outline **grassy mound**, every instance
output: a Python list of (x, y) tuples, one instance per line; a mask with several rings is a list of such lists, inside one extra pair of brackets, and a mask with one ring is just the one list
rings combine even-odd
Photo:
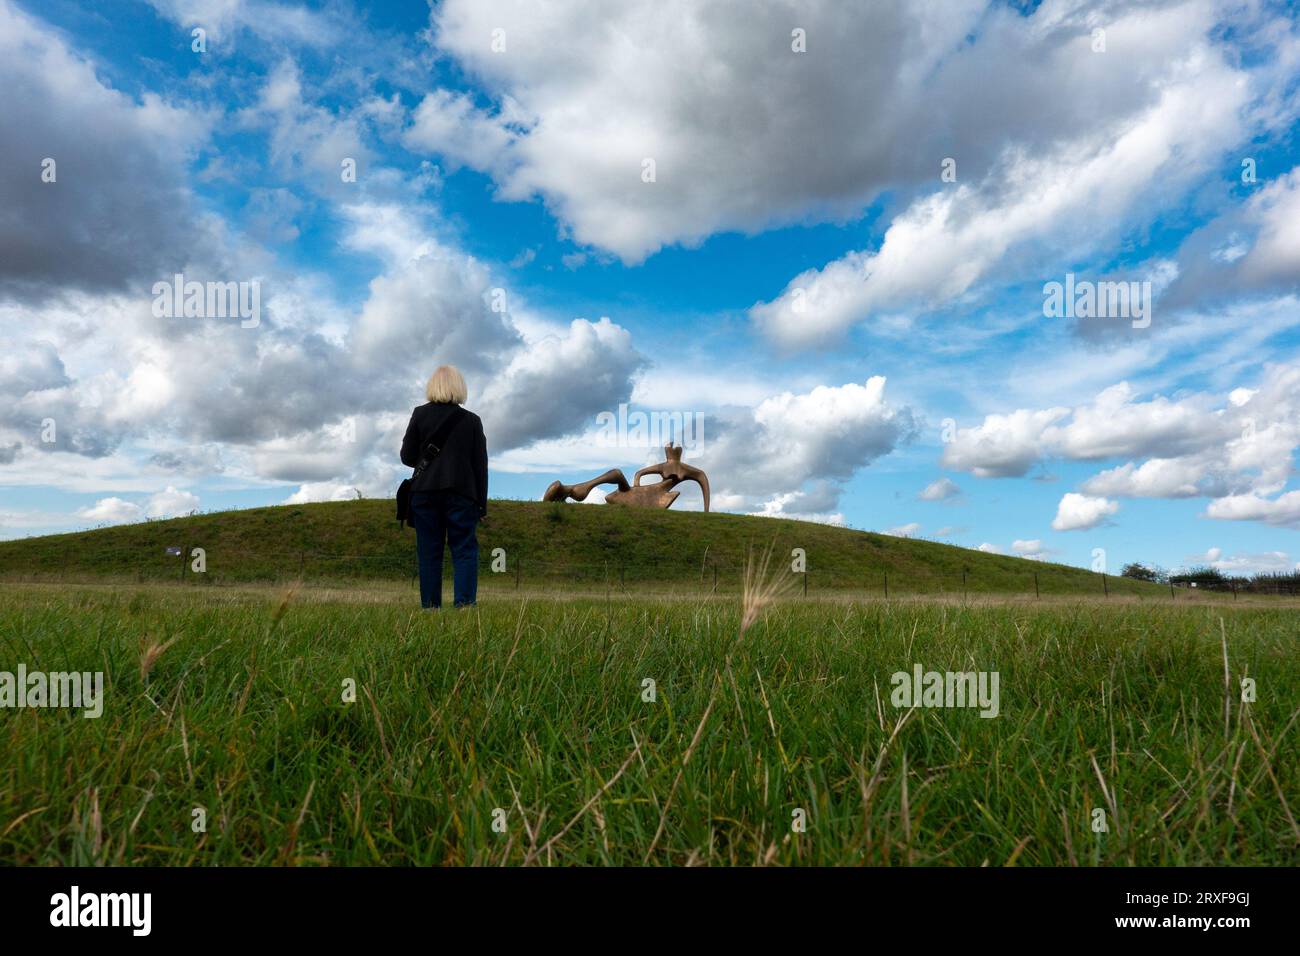
[[(1159, 587), (1068, 566), (993, 554), (948, 545), (785, 519), (536, 502), (494, 501), (479, 535), (484, 585), (506, 587), (524, 586), (647, 589), (660, 588), (689, 593), (736, 589), (749, 553), (773, 546), (776, 563), (788, 568), (795, 548), (805, 551), (808, 591), (858, 591), (870, 593), (987, 593), (1043, 595), (1162, 594)], [(184, 581), (203, 584), (302, 580), (313, 583), (410, 579), (415, 569), (413, 530), (399, 530), (387, 500), (362, 500), (231, 511), (0, 543), (0, 580)], [(191, 559), (166, 554), (168, 548), (204, 550), (207, 570), (203, 575), (190, 572)]]

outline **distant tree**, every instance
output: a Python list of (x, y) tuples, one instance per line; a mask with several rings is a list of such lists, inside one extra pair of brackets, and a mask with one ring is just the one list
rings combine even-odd
[(1285, 573), (1258, 573), (1252, 576), (1248, 581), (1243, 579), (1239, 585), (1242, 589), (1264, 593), (1281, 594), (1286, 593), (1294, 595), (1300, 592), (1300, 571)]
[(1230, 589), (1230, 580), (1220, 571), (1216, 568), (1208, 566), (1196, 566), (1173, 573), (1169, 577), (1170, 582), (1177, 585), (1194, 586), (1201, 589), (1221, 590)]
[(1164, 583), (1167, 579), (1165, 572), (1158, 567), (1149, 567), (1137, 562), (1130, 562), (1121, 569), (1120, 576), (1138, 580), (1156, 583)]

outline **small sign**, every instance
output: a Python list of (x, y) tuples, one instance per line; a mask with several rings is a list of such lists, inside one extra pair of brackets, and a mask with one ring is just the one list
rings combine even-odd
[(183, 552), (181, 547), (175, 546), (165, 548), (165, 554), (168, 556), (181, 556)]

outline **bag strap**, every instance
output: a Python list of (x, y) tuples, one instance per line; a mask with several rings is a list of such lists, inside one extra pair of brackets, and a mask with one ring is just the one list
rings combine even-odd
[(423, 454), (413, 473), (412, 478), (418, 477), (440, 453), (447, 440), (458, 425), (467, 417), (468, 413), (462, 407), (457, 406), (447, 416), (424, 447)]

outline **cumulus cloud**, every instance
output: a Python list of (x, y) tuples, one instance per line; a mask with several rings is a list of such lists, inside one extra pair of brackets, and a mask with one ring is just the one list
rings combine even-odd
[[(451, 0), (432, 9), (433, 42), (478, 78), (493, 102), (484, 109), (446, 92), (431, 91), (417, 110), (407, 141), (475, 166), (496, 178), (502, 199), (543, 198), (579, 243), (596, 245), (634, 263), (669, 243), (695, 243), (719, 229), (754, 229), (815, 215), (838, 218), (858, 212), (893, 177), (918, 178), (912, 148), (935, 138), (920, 118), (926, 75), (957, 51), (983, 15), (983, 0), (957, 0), (940, 11), (913, 5), (889, 5), (868, 18), (844, 18), (833, 3), (754, 5), (733, 0), (704, 7), (684, 0), (631, 2), (605, 6), (595, 21), (589, 3), (567, 0), (541, 7), (519, 0)], [(809, 54), (791, 51), (793, 24), (807, 30)], [(505, 53), (492, 51), (493, 29), (504, 29)], [(656, 163), (656, 181), (642, 182), (643, 160)], [(710, 64), (707, 70), (682, 70), (683, 62)], [(994, 28), (1009, 17), (992, 17)]]
[(836, 525), (843, 525), (844, 515), (833, 510), (838, 503), (840, 495), (839, 487), (831, 481), (813, 480), (803, 490), (778, 494), (763, 503), (761, 510), (750, 513), (761, 516), (780, 517)]
[(169, 485), (165, 490), (157, 493), (150, 498), (144, 509), (145, 515), (150, 518), (167, 518), (188, 514), (197, 510), (200, 503), (198, 496), (186, 491), (178, 489)]
[(944, 476), (928, 484), (917, 496), (920, 500), (929, 501), (940, 501), (952, 498), (961, 494), (961, 489), (957, 484)]
[[(403, 133), (403, 140), (409, 148), (439, 153), (453, 166), (466, 165), (479, 170), (494, 170), (505, 160), (508, 148), (513, 145), (517, 137), (511, 130), (509, 116), (490, 116), (480, 111), (468, 94), (439, 89), (428, 93), (418, 105), (411, 118), (411, 126)], [(507, 105), (513, 105), (513, 100), (507, 100)]]
[[(208, 118), (200, 111), (174, 105), (149, 92), (135, 99), (101, 83), (93, 64), (7, 0), (0, 0), (0, 88), (12, 91), (0, 108), (0, 204), (0, 295), (40, 303), (71, 290), (122, 291), (137, 283), (168, 275), (184, 262), (202, 234), (193, 227), (198, 214), (184, 176), (187, 162), (208, 137)], [(42, 172), (50, 168), (55, 181), (43, 181)]]
[(1050, 549), (1045, 548), (1042, 541), (1038, 539), (1026, 540), (1017, 539), (1012, 542), (1011, 550), (1021, 557), (1033, 560), (1044, 560), (1052, 553)]
[(326, 12), (315, 11), (304, 6), (267, 0), (148, 0), (158, 13), (188, 31), (195, 27), (203, 27), (212, 42), (211, 53), (218, 54), (227, 50), (233, 36), (240, 31), (247, 30), (264, 39), (279, 41), (287, 40), (310, 46), (325, 46), (333, 43), (345, 35), (343, 26)]
[(594, 323), (581, 319), (574, 320), (563, 334), (548, 336), (515, 353), (508, 364), (491, 378), (483, 395), (483, 417), (492, 429), (494, 447), (506, 449), (534, 440), (559, 436), (571, 431), (579, 423), (588, 421), (599, 411), (615, 408), (631, 396), (630, 379), (646, 361), (633, 347), (629, 332), (603, 317)]
[(1096, 527), (1106, 521), (1109, 516), (1115, 514), (1119, 509), (1118, 503), (1104, 498), (1088, 496), (1076, 493), (1066, 493), (1060, 501), (1057, 514), (1052, 523), (1052, 529), (1059, 531), (1084, 530)]
[(806, 484), (815, 482), (818, 510), (832, 511), (839, 499), (838, 489), (856, 472), (914, 437), (918, 421), (909, 407), (896, 405), (885, 398), (885, 377), (875, 375), (862, 384), (850, 383), (840, 386), (819, 386), (806, 393), (785, 392), (765, 399), (751, 409), (720, 413), (713, 427), (715, 434), (707, 443), (698, 462), (713, 478), (722, 494), (735, 495), (741, 510), (756, 511), (777, 496), (803, 490)]
[(1271, 499), (1254, 494), (1234, 495), (1211, 501), (1207, 508), (1206, 515), (1213, 519), (1238, 521), (1245, 520), (1258, 521), (1274, 526), (1300, 529), (1300, 491), (1290, 491)]
[[(844, 517), (838, 509), (846, 482), (861, 470), (915, 437), (918, 419), (909, 406), (892, 403), (885, 395), (885, 379), (876, 375), (863, 383), (816, 387), (806, 392), (784, 392), (759, 399), (752, 406), (728, 405), (711, 412), (696, 444), (687, 443), (686, 459), (710, 475), (712, 509), (842, 524)], [(630, 477), (638, 466), (663, 460), (662, 448), (612, 446), (602, 428), (594, 428), (568, 437), (543, 440), (492, 457), (495, 470), (557, 474), (565, 481), (585, 480), (617, 463)], [(674, 506), (684, 510), (703, 506), (694, 485), (686, 485), (683, 499)], [(520, 397), (518, 415), (525, 419), (534, 413)], [(581, 330), (583, 337), (594, 336), (601, 326)], [(503, 389), (512, 394), (516, 388), (504, 379)], [(568, 386), (557, 386), (557, 396), (562, 399)]]
[(198, 509), (200, 502), (199, 497), (187, 491), (169, 485), (162, 491), (155, 493), (143, 502), (132, 502), (119, 497), (109, 497), (99, 500), (95, 504), (78, 510), (77, 516), (96, 523), (113, 524), (136, 522), (145, 518), (158, 519), (175, 517), (190, 514)]
[(1300, 201), (1300, 166), (1275, 178), (1259, 180), (1244, 203), (1224, 213), (1186, 239), (1178, 250), (1179, 274), (1163, 296), (1162, 307), (1175, 308), (1193, 305), (1206, 305), (1246, 295), (1276, 295), (1296, 292), (1300, 287)]
[(844, 514), (838, 512), (810, 510), (815, 507), (802, 492), (779, 494), (764, 503), (761, 510), (748, 513), (755, 516), (783, 518), (839, 526), (845, 523)]
[(364, 497), (361, 489), (354, 485), (329, 481), (323, 482), (304, 482), (295, 492), (285, 499), (284, 504), (300, 504), (318, 502), (345, 501)]
[(946, 445), (941, 460), (943, 467), (954, 470), (971, 472), (978, 477), (1022, 477), (1043, 456), (1042, 443), (1044, 434), (1049, 427), (1069, 414), (1069, 409), (1060, 407), (1038, 411), (1018, 410), (1008, 414), (991, 414), (978, 426), (957, 431), (952, 442)]
[(1174, 498), (1197, 497), (1215, 489), (1202, 484), (1210, 479), (1204, 473), (1204, 466), (1196, 461), (1172, 459), (1152, 459), (1138, 466), (1131, 462), (1103, 472), (1085, 481), (1082, 486), (1083, 491), (1093, 495)]
[[(44, 452), (50, 483), (77, 484), (85, 470), (67, 457), (112, 459), (128, 437), (153, 451), (153, 468), (193, 472), (201, 461), (262, 480), (303, 482), (306, 495), (333, 481), (379, 493), (393, 482), (396, 444), (410, 406), (421, 401), (423, 382), (436, 363), (455, 363), (467, 371), (496, 452), (579, 429), (599, 411), (628, 398), (642, 360), (625, 329), (608, 320), (582, 321), (527, 342), (509, 311), (491, 301), (495, 283), (488, 267), (432, 234), (429, 208), (405, 196), (425, 184), (370, 167), (351, 191), (338, 193), (340, 159), (368, 162), (367, 124), (377, 113), (369, 101), (350, 114), (315, 104), (295, 62), (281, 58), (238, 121), (265, 134), (275, 169), (335, 198), (344, 246), (376, 254), (383, 266), (358, 309), (337, 303), (325, 278), (280, 265), (263, 245), (293, 235), (303, 202), (286, 189), (252, 190), (244, 209), (247, 234), (215, 215), (197, 215), (185, 178), (186, 161), (207, 135), (202, 111), (171, 106), (148, 94), (135, 101), (100, 84), (92, 65), (78, 58), (54, 32), (0, 1), (1, 80), (26, 93), (0, 102), (0, 132), (19, 146), (0, 157), (0, 253), (0, 322), (16, 336), (0, 362), (0, 446), (7, 460)], [(250, 330), (226, 319), (157, 317), (146, 289), (179, 270), (190, 280), (258, 281), (262, 294), (260, 323)], [(164, 5), (167, 16), (213, 18), (215, 26), (234, 32), (278, 7), (232, 2)], [(58, 161), (56, 183), (42, 184), (36, 144)], [(86, 244), (86, 217), (114, 227)], [(130, 517), (130, 508), (110, 503), (106, 518)]]
[[(1187, 185), (1211, 170), (1228, 144), (1238, 142), (1249, 128), (1250, 85), (1232, 54), (1209, 41), (1213, 14), (1206, 4), (1190, 3), (1113, 9), (1106, 27), (1108, 39), (1117, 35), (1145, 66), (1129, 61), (1103, 81), (1093, 71), (1116, 69), (1110, 49), (1104, 57), (1091, 53), (1082, 34), (1036, 29), (1038, 14), (1021, 23), (1023, 34), (994, 32), (973, 44), (966, 57), (986, 55), (1001, 42), (1004, 54), (1030, 57), (1036, 73), (1023, 99), (1053, 96), (1059, 104), (1073, 94), (1060, 95), (1085, 77), (1091, 93), (1109, 100), (1106, 123), (1046, 124), (1056, 137), (1028, 148), (1019, 129), (999, 130), (1003, 153), (985, 165), (966, 163), (957, 145), (945, 154), (973, 173), (916, 199), (892, 220), (876, 250), (856, 250), (831, 263), (795, 276), (776, 300), (755, 305), (750, 314), (759, 326), (784, 345), (804, 345), (826, 340), (859, 320), (896, 310), (935, 308), (952, 303), (969, 293), (1012, 252), (1053, 265), (1114, 244), (1136, 222), (1148, 220), (1167, 203), (1178, 201)], [(1020, 65), (988, 64), (994, 75), (1015, 74)], [(936, 101), (943, 109), (980, 94), (958, 94), (957, 102)], [(1040, 7), (1044, 22), (1063, 8)], [(943, 83), (946, 62), (935, 81)], [(1160, 49), (1141, 49), (1148, 41)]]
[(109, 497), (100, 500), (93, 505), (78, 510), (77, 515), (93, 522), (110, 524), (125, 523), (140, 520), (144, 510), (138, 504), (116, 497)]
[(342, 176), (344, 161), (351, 160), (355, 166), (356, 181), (361, 181), (370, 173), (375, 154), (367, 144), (367, 114), (363, 106), (352, 112), (334, 111), (312, 101), (304, 89), (300, 66), (292, 59), (283, 59), (271, 71), (256, 104), (241, 112), (241, 118), (247, 125), (264, 129), (268, 133), (270, 158), (280, 170), (294, 175), (317, 191), (341, 198), (355, 192)]
[[(1208, 516), (1288, 525), (1292, 520), (1285, 496), (1269, 498), (1283, 491), (1292, 471), (1292, 456), (1300, 441), (1300, 365), (1267, 366), (1255, 388), (1237, 387), (1226, 396), (1192, 392), (1173, 398), (1158, 395), (1142, 400), (1127, 382), (1105, 389), (1091, 402), (1069, 409), (1024, 410), (987, 416), (980, 425), (958, 431), (942, 453), (942, 466), (984, 477), (1022, 476), (1037, 464), (1051, 458), (1079, 461), (1129, 459), (1084, 480), (1079, 497), (1094, 500), (1118, 498), (1212, 498)], [(1072, 517), (1059, 515), (1057, 520), (1072, 525)]]
[[(598, 21), (585, 1), (565, 0), (540, 8), (523, 0), (448, 0), (431, 11), (431, 40), (478, 81), (482, 97), (431, 89), (414, 112), (405, 142), (492, 175), (504, 200), (543, 199), (573, 238), (636, 262), (669, 243), (693, 244), (720, 230), (753, 231), (780, 223), (852, 218), (886, 189), (908, 195), (937, 180), (943, 156), (958, 159), (958, 184), (908, 205), (878, 253), (855, 253), (823, 276), (807, 315), (770, 322), (777, 333), (806, 338), (870, 309), (909, 299), (960, 295), (1015, 243), (1054, 237), (1091, 238), (1135, 204), (1164, 201), (1249, 128), (1242, 109), (1252, 89), (1237, 57), (1212, 35), (1216, 11), (1206, 3), (1111, 4), (1106, 11), (1108, 54), (1093, 54), (1088, 37), (1099, 16), (1070, 4), (1045, 4), (1026, 15), (1007, 5), (961, 0), (942, 5), (890, 4), (866, 18), (848, 17), (830, 0), (793, 5), (642, 0), (603, 7)], [(807, 53), (792, 50), (793, 25), (804, 31)], [(641, 180), (644, 160), (655, 160), (655, 182)], [(682, 62), (709, 64), (707, 69), (683, 70)]]
[(1261, 574), (1289, 574), (1300, 570), (1300, 562), (1294, 562), (1286, 552), (1278, 551), (1225, 555), (1221, 548), (1211, 547), (1204, 554), (1188, 556), (1185, 562), (1187, 566), (1210, 566), (1228, 575), (1241, 576)]
[(921, 529), (921, 524), (914, 522), (910, 522), (905, 524), (887, 529), (880, 533), (890, 536), (909, 538), (915, 536)]
[[(0, 319), (21, 312), (25, 320), (14, 328), (37, 328), (45, 338), (26, 338), (0, 362), (0, 448), (22, 443), (39, 452), (67, 451), (96, 458), (111, 454), (128, 437), (167, 447), (180, 435), (190, 446), (154, 453), (158, 468), (193, 471), (199, 457), (215, 466), (276, 481), (335, 482), (387, 495), (398, 469), (394, 453), (411, 406), (422, 403), (423, 382), (436, 364), (459, 364), (471, 383), (471, 406), (485, 417), (493, 454), (582, 429), (597, 413), (628, 399), (643, 360), (625, 329), (608, 319), (550, 328), (527, 341), (508, 310), (493, 307), (494, 277), (482, 263), (424, 234), (417, 218), (381, 203), (360, 202), (344, 208), (347, 241), (360, 248), (378, 242), (385, 223), (398, 226), (381, 247), (386, 268), (371, 282), (364, 302), (353, 314), (332, 301), (314, 280), (274, 274), (258, 328), (246, 329), (227, 319), (158, 318), (146, 298), (85, 296), (45, 307), (33, 324), (31, 309), (0, 304)], [(42, 442), (42, 422), (53, 421), (56, 442)], [(223, 456), (222, 447), (244, 452)]]

